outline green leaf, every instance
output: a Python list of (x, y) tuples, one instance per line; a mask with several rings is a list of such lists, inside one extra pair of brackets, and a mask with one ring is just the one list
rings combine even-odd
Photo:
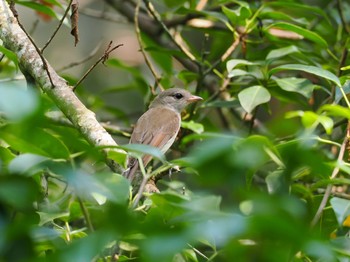
[(64, 217), (68, 217), (69, 216), (69, 212), (63, 212), (53, 213), (43, 212), (37, 211), (40, 217), (40, 221), (38, 225), (41, 226), (49, 222), (53, 222), (53, 220)]
[(336, 216), (339, 226), (342, 226), (343, 223), (346, 218), (346, 217), (350, 215), (350, 200), (340, 198), (336, 197), (333, 197), (330, 201), (332, 207)]
[(297, 14), (304, 14), (312, 15), (317, 14), (321, 16), (330, 24), (330, 22), (326, 13), (320, 8), (314, 5), (304, 4), (300, 4), (295, 2), (281, 1), (276, 1), (272, 2), (268, 2), (263, 4), (268, 7), (270, 6), (273, 7), (280, 7), (282, 11), (283, 10), (291, 10)]
[[(29, 174), (29, 170), (48, 160), (49, 160), (49, 158), (39, 155), (32, 154), (26, 153), (28, 154), (22, 154), (13, 159), (9, 165), (9, 172), (16, 174)], [(32, 170), (31, 174), (36, 172)]]
[(133, 154), (137, 157), (141, 157), (145, 155), (150, 155), (162, 161), (165, 161), (165, 157), (163, 153), (157, 148), (149, 145), (141, 144), (128, 144), (126, 145), (120, 146), (121, 149), (123, 149), (128, 152)]
[(310, 98), (313, 90), (314, 89), (314, 85), (307, 79), (291, 77), (289, 78), (278, 78), (274, 79), (278, 86), (282, 89), (286, 91), (299, 93), (307, 98)]
[(257, 65), (257, 63), (248, 61), (249, 60), (237, 59), (233, 59), (229, 60), (226, 64), (226, 68), (228, 73), (230, 73), (233, 69), (239, 65)]
[(181, 127), (184, 128), (188, 129), (198, 134), (200, 134), (204, 132), (204, 126), (202, 124), (194, 122), (193, 120), (189, 120), (191, 121), (186, 122), (188, 121), (182, 121), (181, 123)]
[(241, 105), (246, 112), (250, 113), (259, 105), (270, 101), (271, 97), (271, 96), (267, 89), (262, 86), (253, 86), (248, 88), (247, 88), (239, 92), (238, 97)]
[(13, 126), (13, 129), (7, 130), (0, 134), (0, 138), (1, 137), (12, 147), (18, 151), (24, 153), (31, 153), (44, 156), (49, 156), (53, 158), (60, 159), (66, 159), (70, 158), (70, 153), (68, 149), (59, 138), (44, 130), (40, 128), (35, 128), (35, 127), (31, 129), (31, 134), (26, 133), (19, 130), (14, 130), (16, 126)]
[(4, 54), (5, 56), (15, 64), (16, 68), (18, 68), (18, 60), (17, 55), (13, 52), (5, 48), (4, 46), (0, 45), (0, 53)]
[(15, 120), (19, 120), (24, 118), (32, 114), (38, 107), (39, 102), (38, 95), (31, 89), (26, 89), (25, 87), (16, 85), (11, 83), (2, 83), (0, 87), (0, 111), (3, 111), (7, 117)]
[[(295, 23), (303, 25), (307, 25), (309, 24), (308, 20), (304, 17), (298, 18), (300, 17), (293, 17), (285, 13), (280, 12), (276, 11), (264, 11), (264, 10), (260, 13), (259, 18), (262, 19), (271, 19), (274, 21), (291, 21)], [(268, 8), (267, 10), (269, 10)]]
[(234, 69), (230, 71), (227, 76), (230, 78), (236, 77), (239, 76), (250, 75), (250, 73), (246, 71), (239, 69)]
[(48, 156), (50, 155), (38, 146), (40, 145), (33, 144), (25, 139), (23, 139), (13, 134), (5, 132), (0, 132), (0, 137), (6, 141), (12, 148), (20, 152), (25, 153), (31, 153), (44, 156)]
[(121, 175), (112, 173), (98, 173), (97, 175), (96, 173), (96, 178), (104, 189), (103, 191), (107, 193), (100, 192), (99, 194), (104, 196), (111, 201), (115, 203), (122, 204), (126, 204), (129, 197), (129, 190), (130, 186), (129, 182), (126, 178)]
[(222, 10), (223, 12), (234, 26), (238, 24), (242, 24), (245, 20), (251, 16), (251, 11), (249, 6), (247, 3), (238, 1), (232, 1), (240, 5), (234, 10), (235, 9), (230, 9), (224, 6), (222, 6)]
[(277, 28), (285, 30), (291, 31), (300, 35), (320, 45), (321, 47), (326, 48), (328, 47), (328, 45), (327, 41), (320, 36), (314, 32), (293, 24), (282, 22), (276, 22), (278, 23), (274, 23), (268, 26), (266, 29), (267, 30), (271, 28)]
[(326, 112), (327, 115), (342, 117), (349, 119), (350, 119), (350, 109), (339, 105), (331, 104), (328, 104), (321, 106), (318, 111), (319, 112)]
[(17, 156), (7, 148), (0, 146), (0, 173), (5, 171), (7, 168), (7, 167), (11, 160), (15, 158)]
[(324, 128), (327, 133), (327, 134), (331, 134), (333, 129), (334, 124), (333, 120), (329, 117), (323, 115), (319, 115), (311, 111), (291, 111), (293, 112), (289, 112), (286, 114), (286, 118), (290, 118), (299, 116), (301, 119), (304, 126), (309, 129), (313, 129), (317, 127), (318, 124), (321, 124)]
[(296, 46), (292, 45), (292, 46), (285, 47), (277, 49), (275, 49), (269, 52), (267, 56), (266, 55), (266, 60), (270, 60), (279, 58), (293, 53), (298, 53), (300, 52), (298, 48)]
[(331, 81), (337, 85), (339, 88), (341, 85), (338, 77), (332, 73), (324, 69), (318, 67), (305, 65), (299, 64), (289, 64), (280, 66), (274, 68), (269, 71), (269, 76), (270, 76), (278, 72), (285, 70), (293, 70), (302, 71), (319, 76), (320, 77)]
[(107, 152), (107, 156), (108, 158), (113, 160), (117, 163), (124, 167), (125, 169), (126, 165), (127, 159), (127, 154), (124, 152), (119, 151), (121, 150), (108, 150)]

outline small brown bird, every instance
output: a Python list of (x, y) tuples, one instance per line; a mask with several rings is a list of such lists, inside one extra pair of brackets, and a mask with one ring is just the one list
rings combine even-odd
[[(148, 109), (138, 120), (131, 136), (130, 143), (137, 144), (144, 144), (159, 148), (164, 154), (171, 146), (174, 142), (180, 128), (181, 122), (181, 112), (185, 107), (191, 103), (202, 100), (200, 96), (195, 96), (183, 89), (177, 88), (172, 88), (162, 92), (153, 100)], [(128, 163), (128, 168), (126, 172), (126, 177), (131, 181), (132, 181), (139, 166), (137, 159), (133, 158), (129, 158)], [(145, 155), (142, 160), (145, 167), (153, 157), (149, 155)]]

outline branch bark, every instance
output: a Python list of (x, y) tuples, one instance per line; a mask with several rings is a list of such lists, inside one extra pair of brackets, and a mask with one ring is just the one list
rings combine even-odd
[(64, 79), (60, 77), (47, 61), (45, 66), (42, 58), (34, 45), (20, 26), (16, 18), (12, 12), (6, 0), (1, 0), (0, 5), (0, 38), (3, 42), (3, 46), (15, 53), (17, 56), (20, 69), (25, 76), (29, 76), (55, 103), (64, 114), (72, 123), (75, 127), (91, 145), (98, 147), (104, 147), (102, 150), (106, 157), (106, 164), (115, 172), (121, 173), (123, 170), (120, 160), (119, 163), (108, 157), (110, 150), (120, 154), (120, 159), (126, 158), (126, 153), (122, 150), (111, 148), (118, 146), (111, 136), (100, 124), (97, 120), (94, 113), (86, 108), (82, 102), (78, 98)]

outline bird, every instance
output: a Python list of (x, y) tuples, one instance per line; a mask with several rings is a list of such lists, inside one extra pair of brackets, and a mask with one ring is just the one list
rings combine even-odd
[[(152, 146), (157, 148), (164, 154), (171, 146), (174, 142), (180, 129), (181, 123), (181, 113), (187, 105), (198, 101), (203, 100), (201, 97), (193, 95), (187, 90), (179, 88), (170, 88), (159, 93), (151, 103), (148, 109), (137, 121), (131, 136), (129, 143), (134, 144), (143, 144)], [(129, 157), (125, 176), (132, 182), (139, 167), (138, 159), (131, 157)], [(153, 156), (145, 155), (142, 159), (143, 165), (146, 166), (151, 160)]]

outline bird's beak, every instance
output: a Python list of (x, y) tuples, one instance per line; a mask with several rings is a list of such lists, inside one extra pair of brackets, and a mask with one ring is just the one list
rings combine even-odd
[(192, 95), (192, 96), (187, 99), (187, 102), (190, 103), (191, 103), (203, 100), (203, 98), (200, 98), (202, 97)]

